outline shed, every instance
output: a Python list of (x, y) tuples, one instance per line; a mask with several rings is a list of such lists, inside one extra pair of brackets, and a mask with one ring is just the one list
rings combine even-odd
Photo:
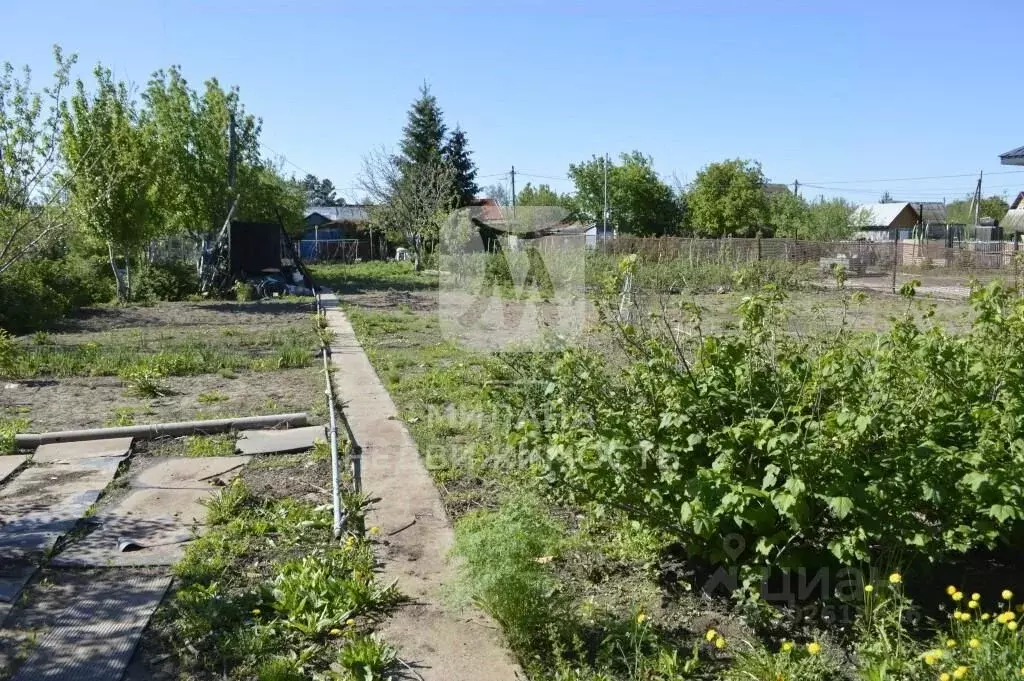
[(1016, 233), (1020, 233), (1024, 232), (1024, 208), (1014, 208), (1009, 210), (1001, 222), (1000, 226), (1005, 234)]

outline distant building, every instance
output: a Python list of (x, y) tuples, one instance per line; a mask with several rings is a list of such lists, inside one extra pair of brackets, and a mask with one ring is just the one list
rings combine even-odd
[[(357, 259), (366, 259), (386, 257), (386, 246), (382, 235), (371, 235), (369, 227), (369, 205), (347, 205), (343, 206), (308, 206), (304, 215), (304, 230), (299, 242), (300, 256), (304, 259), (310, 261), (323, 259), (351, 261)], [(371, 236), (374, 243), (371, 248)]]
[(1000, 154), (1000, 160), (1002, 165), (1010, 165), (1019, 166), (1024, 165), (1024, 146), (1022, 146), (1007, 152)]
[(891, 239), (897, 232), (900, 239), (909, 239), (914, 229), (920, 222), (920, 216), (915, 205), (908, 202), (888, 202), (864, 204), (856, 208), (851, 215), (850, 224), (857, 229), (852, 238), (874, 241), (882, 241)]

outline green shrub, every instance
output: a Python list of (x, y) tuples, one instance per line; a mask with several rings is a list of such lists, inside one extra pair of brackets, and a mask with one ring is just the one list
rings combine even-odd
[(134, 273), (133, 296), (136, 300), (144, 300), (180, 301), (199, 293), (200, 285), (196, 268), (190, 264), (178, 261), (161, 263), (152, 263), (140, 268)]
[(22, 261), (0, 275), (0, 327), (17, 334), (26, 333), (51, 327), (74, 309), (110, 300), (113, 296), (113, 278), (108, 266), (105, 271), (98, 267), (95, 260), (74, 258), (54, 259), (37, 258)]
[(464, 560), (452, 595), (458, 600), (473, 602), (500, 623), (513, 649), (523, 652), (547, 637), (549, 628), (564, 620), (565, 601), (557, 589), (557, 582), (548, 563), (557, 550), (564, 531), (536, 500), (522, 495), (504, 503), (498, 511), (480, 511), (468, 514), (457, 522), (452, 554)]
[(1024, 461), (1024, 299), (1014, 297), (996, 283), (971, 295), (976, 321), (965, 336), (952, 335), (937, 325), (924, 331), (908, 316), (877, 337), (846, 334), (819, 339), (790, 336), (780, 329), (783, 297), (776, 289), (744, 298), (739, 333), (674, 342), (625, 328), (629, 362), (621, 372), (610, 371), (602, 356), (574, 349), (548, 367), (539, 364), (533, 379), (546, 388), (540, 401), (513, 388), (508, 397), (515, 406), (547, 411), (545, 420), (524, 421), (512, 439), (563, 500), (623, 510), (634, 521), (675, 535), (691, 557), (750, 569), (814, 567), (872, 562), (884, 551), (901, 552), (905, 561), (931, 561), (1011, 541), (1024, 526), (1019, 473)]
[(255, 299), (255, 287), (249, 282), (240, 280), (235, 282), (232, 288), (237, 301), (242, 302), (248, 302)]

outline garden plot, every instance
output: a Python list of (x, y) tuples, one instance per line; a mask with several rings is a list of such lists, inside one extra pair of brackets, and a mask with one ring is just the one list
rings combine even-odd
[(312, 316), (312, 305), (302, 300), (250, 303), (168, 303), (147, 307), (87, 309), (80, 317), (67, 322), (60, 331), (19, 338), (18, 355), (0, 382), (0, 432), (15, 430), (43, 431), (256, 415), (301, 410), (323, 415), (322, 378), (315, 354), (318, 343)]

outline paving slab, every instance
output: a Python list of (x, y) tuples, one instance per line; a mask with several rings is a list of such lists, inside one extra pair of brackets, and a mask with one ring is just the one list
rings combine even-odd
[(0, 457), (0, 483), (2, 483), (16, 471), (29, 458), (25, 455), (4, 455)]
[(56, 567), (115, 567), (172, 565), (180, 560), (188, 543), (202, 534), (207, 512), (205, 502), (236, 476), (250, 457), (213, 457), (209, 458), (173, 458), (158, 463), (141, 472), (129, 481), (129, 494), (91, 519), (92, 530), (76, 540), (50, 562)]
[(40, 636), (30, 655), (14, 674), (11, 681), (112, 681), (122, 678), (147, 623), (162, 599), (171, 581), (170, 575), (132, 575), (119, 570), (100, 575), (72, 594), (70, 604), (59, 616), (56, 626)]
[(38, 447), (33, 456), (33, 463), (51, 463), (76, 461), (82, 459), (108, 457), (123, 457), (129, 454), (133, 441), (132, 437), (122, 438), (45, 444)]
[(296, 452), (312, 449), (316, 440), (327, 441), (326, 429), (323, 425), (283, 430), (246, 430), (239, 433), (236, 448), (239, 453), (250, 455)]
[(0, 491), (0, 564), (27, 559), (52, 547), (60, 536), (68, 532), (97, 500), (105, 487), (110, 483), (123, 459), (119, 457), (109, 457), (64, 464), (33, 466), (26, 469)]

